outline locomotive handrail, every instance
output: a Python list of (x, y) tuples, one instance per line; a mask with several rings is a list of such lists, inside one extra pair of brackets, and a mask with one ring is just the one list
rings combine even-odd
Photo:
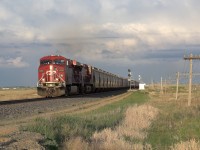
[(41, 78), (37, 83), (37, 88), (38, 86), (40, 81), (43, 79), (44, 75), (44, 73)]
[(64, 83), (65, 85), (65, 82), (61, 77), (56, 74)]
[[(55, 74), (56, 74), (56, 75), (64, 84), (65, 86), (65, 81), (59, 76), (57, 75), (56, 71), (48, 71), (47, 70), (46, 75), (50, 75), (53, 74), (51, 75)], [(37, 88), (39, 85), (39, 83), (43, 78), (45, 74), (43, 74), (39, 81), (37, 83)]]
[[(46, 74), (49, 75), (54, 75), (55, 74), (60, 80), (61, 78), (61, 82), (62, 80), (65, 86), (65, 81), (58, 75), (56, 71), (47, 71)], [(48, 74), (48, 73), (52, 73), (53, 74)]]

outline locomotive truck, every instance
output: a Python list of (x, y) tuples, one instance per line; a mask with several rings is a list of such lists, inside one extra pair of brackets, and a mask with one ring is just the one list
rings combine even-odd
[(52, 55), (48, 56), (45, 56), (40, 59), (40, 64), (38, 70), (38, 76), (37, 89), (38, 95), (48, 97), (53, 97), (65, 95), (66, 96), (73, 93), (77, 93), (81, 94), (86, 93), (97, 92), (111, 90), (127, 88), (129, 87), (129, 83), (127, 78), (123, 78), (113, 74), (105, 71), (86, 64), (83, 64), (75, 60), (71, 60), (59, 55)]

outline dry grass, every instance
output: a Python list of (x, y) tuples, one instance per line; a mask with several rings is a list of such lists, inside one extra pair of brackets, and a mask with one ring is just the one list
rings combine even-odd
[(138, 107), (137, 106), (130, 108), (128, 108), (126, 112), (126, 116), (124, 121), (121, 126), (118, 127), (117, 130), (120, 135), (133, 137), (137, 139), (143, 139), (146, 137), (146, 133), (143, 130), (148, 128), (150, 126), (151, 122), (155, 117), (157, 114), (158, 110), (149, 105), (142, 105)]
[(125, 114), (125, 116), (124, 120), (121, 125), (117, 126), (115, 129), (107, 128), (100, 132), (95, 132), (92, 137), (91, 139), (91, 143), (88, 143), (85, 141), (80, 137), (73, 138), (69, 140), (66, 140), (66, 141), (63, 146), (64, 149), (68, 149), (77, 150), (81, 149), (102, 150), (127, 149), (125, 150), (152, 150), (151, 145), (147, 144), (143, 144), (143, 141), (147, 134), (145, 130), (149, 127), (151, 123), (158, 113), (157, 109), (149, 105), (143, 105), (139, 106), (136, 106), (128, 108)]
[(20, 88), (18, 89), (12, 89), (4, 90), (0, 90), (0, 101), (9, 100), (27, 99), (35, 98), (39, 98), (40, 96), (37, 95), (37, 90), (32, 88)]
[(79, 149), (83, 150), (87, 150), (90, 149), (89, 146), (90, 145), (86, 142), (80, 137), (75, 137), (77, 138), (70, 139), (68, 142), (64, 143), (63, 147), (65, 148), (63, 149), (76, 150), (81, 150)]
[(147, 134), (145, 131), (150, 125), (153, 120), (156, 116), (158, 112), (159, 111), (155, 108), (149, 105), (140, 105), (142, 106), (138, 106), (132, 107), (127, 109), (125, 116), (125, 118), (121, 125), (116, 128), (113, 130), (109, 128), (105, 129), (101, 132), (97, 133), (97, 132), (93, 134), (92, 141), (92, 147), (95, 149), (134, 149), (136, 150), (151, 149), (151, 146), (147, 144), (143, 144), (139, 141), (144, 139), (145, 138)]
[(171, 150), (199, 150), (200, 148), (200, 142), (195, 140), (196, 139), (192, 139), (192, 140), (184, 142), (181, 142), (171, 147)]

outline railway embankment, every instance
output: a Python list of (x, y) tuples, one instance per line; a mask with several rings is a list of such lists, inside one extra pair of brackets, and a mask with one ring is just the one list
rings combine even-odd
[[(100, 130), (108, 126), (114, 126), (118, 124), (123, 117), (123, 113), (126, 107), (127, 107), (134, 102), (131, 98), (127, 98), (132, 94), (130, 93), (125, 93), (117, 95), (112, 94), (116, 96), (110, 96), (106, 98), (104, 98), (98, 101), (93, 101), (89, 103), (85, 103), (84, 105), (80, 106), (76, 106), (73, 108), (59, 111), (53, 113), (53, 112), (45, 114), (41, 114), (41, 116), (37, 116), (31, 124), (26, 124), (23, 128), (23, 130), (26, 130), (34, 132), (38, 132), (45, 136), (48, 140), (50, 137), (50, 140), (45, 142), (52, 144), (52, 142), (57, 144), (60, 145), (63, 141), (63, 139), (67, 139), (69, 135), (74, 136), (80, 132), (80, 134), (83, 134), (86, 139), (89, 139), (89, 135), (93, 132), (97, 130)], [(59, 137), (61, 137), (61, 139), (57, 138), (55, 138), (58, 137), (57, 131), (56, 130), (60, 128), (60, 133)], [(64, 128), (56, 126), (53, 126), (57, 124), (58, 125), (59, 124), (64, 127)], [(66, 133), (67, 129), (66, 127), (68, 126), (70, 132)], [(36, 129), (42, 129), (39, 131), (35, 131), (33, 130), (38, 130)], [(64, 138), (62, 134), (67, 134)], [(42, 133), (44, 128), (45, 134)], [(21, 120), (22, 123), (26, 120)], [(52, 127), (55, 128), (52, 130)], [(54, 132), (54, 129), (55, 129), (56, 132)], [(56, 124), (54, 123), (57, 122)]]
[(16, 133), (15, 139), (10, 140), (12, 141), (6, 145), (12, 147), (25, 145), (23, 135), (28, 135), (33, 134), (32, 137), (37, 137), (32, 142), (40, 149), (48, 148), (59, 149), (83, 149), (114, 149), (118, 148), (123, 149), (139, 149), (143, 150), (158, 149), (181, 150), (179, 149), (193, 150), (200, 149), (199, 124), (200, 112), (199, 110), (200, 104), (196, 103), (188, 108), (184, 101), (176, 101), (169, 95), (160, 94), (160, 92), (156, 90), (150, 90), (147, 92), (136, 91), (131, 93), (122, 94), (98, 101), (93, 101), (84, 104), (80, 107), (75, 107), (68, 110), (63, 110), (56, 113), (43, 116), (45, 114), (33, 119), (31, 123), (22, 124), (20, 128), (20, 132)]

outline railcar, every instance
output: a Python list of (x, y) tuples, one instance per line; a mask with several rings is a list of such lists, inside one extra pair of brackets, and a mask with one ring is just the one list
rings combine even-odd
[(40, 64), (38, 68), (38, 76), (37, 89), (38, 95), (44, 96), (47, 97), (53, 97), (72, 94), (75, 93), (81, 93), (79, 94), (87, 93), (104, 91), (118, 89), (127, 88), (129, 87), (129, 83), (127, 78), (123, 78), (113, 74), (89, 65), (80, 63), (75, 60), (71, 60), (59, 55), (52, 55), (50, 56), (45, 56), (40, 59)]

